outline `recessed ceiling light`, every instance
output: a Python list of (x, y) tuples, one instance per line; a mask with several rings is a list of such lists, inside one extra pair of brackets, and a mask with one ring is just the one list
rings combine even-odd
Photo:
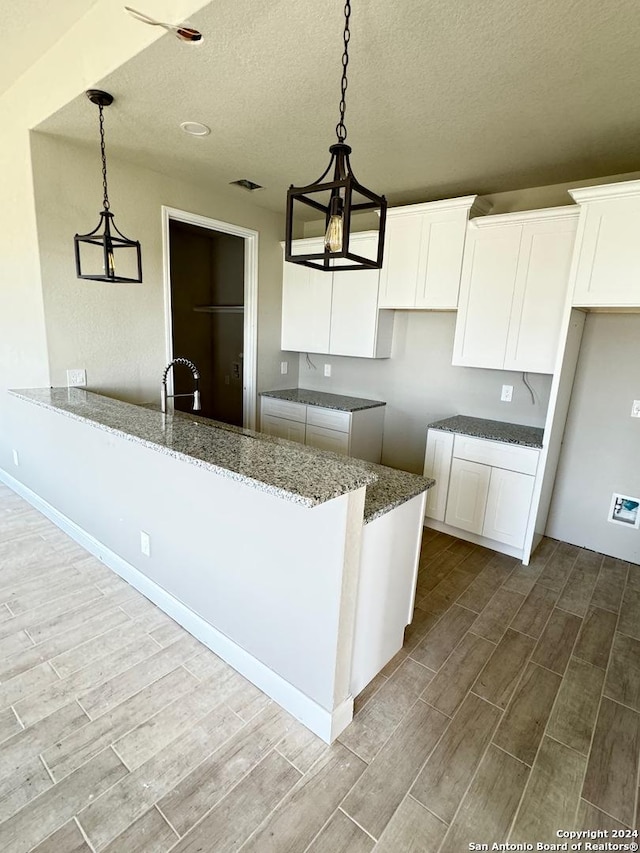
[(180, 124), (181, 129), (186, 133), (193, 136), (205, 136), (210, 134), (211, 130), (208, 126), (202, 123), (193, 121), (185, 121)]
[(229, 183), (232, 185), (239, 186), (247, 191), (252, 192), (259, 190), (264, 187), (248, 179), (240, 179)]

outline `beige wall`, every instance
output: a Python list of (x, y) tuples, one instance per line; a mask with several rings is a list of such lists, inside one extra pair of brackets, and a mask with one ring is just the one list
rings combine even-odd
[[(8, 468), (10, 464), (8, 405), (5, 389), (9, 387), (45, 385), (50, 382), (35, 212), (29, 131), (63, 105), (160, 37), (162, 31), (156, 28), (135, 26), (123, 18), (121, 7), (110, 0), (99, 0), (86, 15), (0, 97), (0, 173), (2, 177), (2, 204), (0, 208), (0, 467)], [(158, 0), (154, 8), (161, 19), (163, 15), (185, 17), (207, 4), (201, 0)]]
[[(309, 356), (317, 369), (310, 369), (303, 354), (300, 358), (300, 386), (386, 401), (383, 455), (382, 463), (418, 473), (422, 473), (426, 438), (426, 425), (431, 421), (458, 414), (543, 426), (549, 399), (551, 376), (530, 375), (530, 381), (538, 396), (538, 401), (533, 405), (520, 374), (504, 371), (457, 367), (451, 365), (456, 312), (396, 311), (391, 359), (374, 360), (318, 355)], [(502, 383), (514, 385), (513, 402), (500, 403)], [(332, 365), (332, 378), (324, 378), (323, 367), (326, 362)]]
[[(279, 370), (280, 360), (281, 253), (279, 243), (283, 228), (283, 217), (248, 203), (240, 191), (215, 192), (201, 184), (192, 184), (109, 157), (110, 199), (119, 229), (143, 244), (143, 285), (115, 285), (76, 279), (73, 251), (73, 234), (94, 228), (101, 205), (101, 176), (97, 150), (70, 144), (63, 140), (35, 133), (32, 137), (34, 180), (48, 348), (52, 385), (66, 385), (66, 368), (86, 368), (88, 388), (133, 401), (156, 399), (166, 358), (161, 209), (164, 205), (259, 231), (258, 360), (258, 387), (281, 387)], [(295, 372), (286, 379), (296, 381)]]
[(607, 522), (613, 492), (640, 498), (640, 419), (630, 417), (633, 399), (640, 399), (640, 314), (588, 314), (585, 326), (547, 529), (547, 535), (640, 564), (640, 531)]

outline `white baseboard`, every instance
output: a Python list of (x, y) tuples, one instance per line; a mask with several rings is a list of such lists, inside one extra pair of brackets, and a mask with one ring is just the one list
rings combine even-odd
[(80, 545), (119, 575), (226, 662), (327, 743), (332, 743), (353, 719), (353, 697), (349, 696), (331, 712), (322, 707), (207, 622), (132, 565), (126, 561), (22, 483), (0, 468), (0, 480), (45, 516)]
[(516, 558), (522, 560), (523, 556), (523, 550), (482, 536), (477, 534), (460, 529), (434, 519), (425, 517), (424, 522), (424, 526), (443, 532), (464, 540)]

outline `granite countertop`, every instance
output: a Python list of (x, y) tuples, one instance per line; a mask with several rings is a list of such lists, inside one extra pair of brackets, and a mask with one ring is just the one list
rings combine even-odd
[(542, 448), (544, 430), (541, 428), (467, 416), (458, 415), (428, 424), (428, 428), (437, 429), (495, 441), (537, 448)]
[(292, 402), (349, 412), (357, 411), (386, 405), (385, 401), (373, 400), (300, 388), (286, 389), (260, 392), (260, 395)]
[(137, 405), (120, 401), (80, 389), (50, 388), (10, 391), (12, 395), (78, 420), (90, 422), (100, 428), (271, 494), (308, 507), (317, 505), (363, 486), (367, 486), (364, 523), (371, 521), (431, 487), (435, 481), (402, 471), (312, 448), (282, 439), (186, 413), (175, 412), (162, 415), (155, 404)]

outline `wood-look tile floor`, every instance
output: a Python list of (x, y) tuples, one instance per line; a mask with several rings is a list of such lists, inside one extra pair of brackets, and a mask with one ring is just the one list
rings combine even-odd
[(0, 852), (5, 853), (166, 853), (242, 851), (257, 853), (431, 853), (468, 850), (469, 843), (558, 841), (555, 830), (634, 828), (637, 818), (640, 735), (640, 567), (546, 539), (527, 569), (511, 559), (432, 531), (425, 531), (415, 615), (401, 652), (356, 700), (356, 718), (334, 746), (325, 745), (129, 586), (0, 483)]

